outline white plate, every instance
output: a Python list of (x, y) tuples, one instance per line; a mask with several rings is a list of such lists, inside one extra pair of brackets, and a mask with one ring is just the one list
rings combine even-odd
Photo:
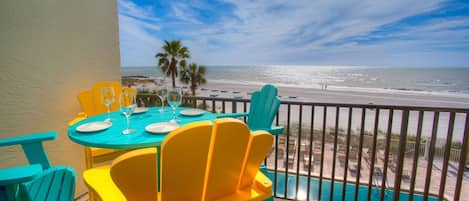
[(145, 129), (147, 132), (159, 134), (164, 134), (172, 131), (179, 127), (177, 124), (168, 122), (161, 122), (159, 123), (154, 123), (146, 126)]
[(181, 115), (186, 116), (199, 116), (205, 113), (205, 111), (204, 110), (196, 109), (187, 109), (189, 110), (184, 110), (180, 112)]
[(83, 124), (77, 127), (76, 126), (76, 131), (81, 132), (94, 132), (104, 130), (112, 126), (112, 124), (111, 122), (97, 121), (95, 122), (91, 122)]
[(137, 109), (136, 107), (133, 113), (133, 114), (137, 114), (147, 112), (148, 110), (148, 108), (146, 107), (137, 107)]

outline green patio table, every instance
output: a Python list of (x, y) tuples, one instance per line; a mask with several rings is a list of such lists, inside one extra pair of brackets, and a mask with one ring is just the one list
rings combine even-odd
[[(86, 146), (115, 149), (130, 149), (152, 147), (159, 147), (167, 135), (167, 133), (159, 134), (155, 134), (145, 131), (145, 127), (153, 123), (164, 122), (169, 122), (172, 118), (172, 109), (167, 107), (165, 112), (160, 113), (159, 111), (160, 107), (150, 107), (147, 112), (132, 115), (130, 119), (130, 127), (136, 130), (136, 132), (131, 134), (122, 135), (122, 130), (126, 129), (126, 123), (125, 116), (118, 112), (111, 112), (112, 126), (104, 130), (95, 132), (85, 133), (76, 131), (76, 127), (86, 123), (97, 121), (104, 121), (107, 117), (106, 113), (90, 117), (75, 124), (68, 129), (68, 137), (74, 142)], [(178, 107), (176, 113), (180, 126), (194, 122), (206, 120), (213, 121), (218, 115), (205, 111), (202, 115), (196, 116), (184, 116), (179, 113), (183, 110), (192, 109), (194, 108)]]

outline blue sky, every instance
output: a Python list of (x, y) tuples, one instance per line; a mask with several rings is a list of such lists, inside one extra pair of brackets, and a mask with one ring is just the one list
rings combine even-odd
[(119, 23), (121, 58), (121, 66), (153, 66), (157, 63), (154, 55), (160, 51), (164, 40), (181, 40), (191, 51), (191, 62), (207, 65), (223, 64), (228, 65), (247, 65), (251, 64), (268, 65), (345, 65), (368, 66), (426, 66), (430, 67), (441, 66), (460, 66), (469, 67), (469, 1), (417, 0), (388, 0), (384, 1), (368, 0), (263, 0), (259, 1), (249, 0), (211, 0), (207, 1), (195, 0), (184, 1), (170, 0), (119, 0)]

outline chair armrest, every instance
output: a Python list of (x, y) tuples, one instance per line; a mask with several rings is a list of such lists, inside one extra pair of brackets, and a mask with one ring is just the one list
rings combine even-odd
[(275, 135), (282, 134), (284, 130), (284, 127), (282, 126), (272, 126), (271, 128), (267, 130), (267, 131), (273, 135)]
[(265, 192), (272, 192), (272, 182), (265, 174), (260, 171), (258, 171), (255, 177), (254, 183), (256, 186), (258, 188)]
[(115, 184), (112, 179), (110, 173), (110, 167), (109, 165), (103, 166), (86, 170), (83, 174), (83, 178), (85, 183), (89, 188), (91, 190), (103, 201), (126, 201), (126, 197), (124, 195)]
[(282, 134), (284, 129), (284, 127), (278, 126), (273, 126), (270, 128), (256, 128), (253, 130), (252, 131), (264, 130), (268, 132), (273, 135), (275, 135)]
[(216, 118), (232, 118), (241, 117), (248, 116), (249, 113), (245, 112), (246, 113), (228, 113), (216, 114)]
[(26, 144), (39, 143), (46, 140), (53, 140), (56, 138), (57, 134), (58, 133), (52, 131), (50, 132), (46, 132), (33, 134), (29, 135), (19, 136), (11, 138), (3, 139), (0, 140), (0, 146), (5, 146), (21, 144)]
[(0, 169), (0, 186), (4, 186), (9, 185), (16, 184), (32, 180), (35, 176), (42, 172), (42, 166), (39, 164), (33, 164), (33, 165), (14, 167), (15, 168)]
[(86, 113), (82, 112), (81, 112), (77, 114), (77, 117), (74, 117), (76, 118), (68, 122), (68, 126), (71, 126), (78, 122), (87, 118), (87, 117)]

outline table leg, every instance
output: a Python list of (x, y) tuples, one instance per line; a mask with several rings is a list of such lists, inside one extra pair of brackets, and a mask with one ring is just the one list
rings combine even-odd
[(158, 181), (157, 189), (158, 187), (157, 191), (160, 192), (160, 184), (161, 186), (160, 179), (160, 172), (161, 172), (160, 170), (161, 166), (160, 168), (161, 156), (161, 146), (156, 146), (157, 153), (157, 157), (156, 162), (157, 160), (157, 183)]

